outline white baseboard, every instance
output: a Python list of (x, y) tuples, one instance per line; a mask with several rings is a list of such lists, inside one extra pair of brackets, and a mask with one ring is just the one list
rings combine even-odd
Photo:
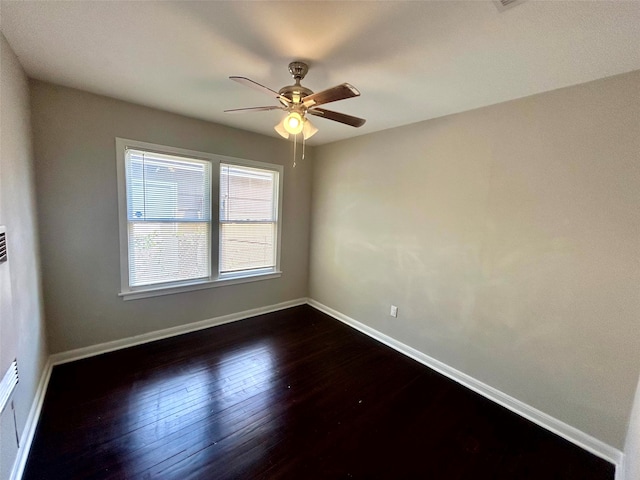
[[(621, 451), (527, 404), (508, 395), (401, 342), (327, 306), (313, 299), (309, 299), (307, 304), (352, 327), (455, 381), (537, 424), (601, 458), (613, 463), (616, 467), (616, 475), (622, 470), (621, 465), (623, 455)], [(621, 480), (617, 475), (615, 480)]]
[(21, 436), (20, 445), (9, 479), (12, 480), (20, 480), (24, 471), (31, 446), (35, 433), (52, 370), (52, 365), (50, 359), (48, 359), (42, 372), (35, 396), (27, 418), (26, 423)]
[(73, 361), (150, 342), (233, 322), (256, 316), (306, 304), (307, 298), (301, 298), (268, 306), (260, 307), (200, 321), (125, 338), (50, 355), (50, 361), (53, 366)]

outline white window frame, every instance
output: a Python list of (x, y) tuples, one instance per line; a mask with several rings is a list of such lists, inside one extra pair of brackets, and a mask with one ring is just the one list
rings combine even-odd
[[(177, 293), (269, 279), (281, 277), (280, 269), (281, 247), (283, 174), (285, 169), (280, 165), (208, 153), (121, 138), (116, 137), (116, 147), (119, 226), (120, 262), (121, 285), (119, 295), (125, 300), (130, 300)], [(207, 161), (211, 163), (211, 227), (210, 276), (204, 279), (181, 281), (135, 287), (129, 285), (129, 250), (125, 167), (126, 149), (134, 149)], [(220, 211), (219, 207), (220, 193), (220, 167), (222, 163), (274, 171), (278, 173), (276, 226), (276, 258), (275, 267), (250, 270), (237, 273), (220, 274)]]

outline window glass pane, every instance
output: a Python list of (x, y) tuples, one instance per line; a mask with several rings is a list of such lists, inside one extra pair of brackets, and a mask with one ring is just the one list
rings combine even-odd
[(277, 193), (278, 172), (270, 170), (227, 164), (220, 165), (220, 273), (226, 273), (263, 268), (274, 268), (276, 259)]
[(209, 249), (209, 224), (205, 222), (195, 222), (175, 223), (131, 222), (129, 226), (129, 280), (131, 286), (137, 286), (209, 277)]
[(220, 221), (244, 221), (248, 220), (255, 221), (276, 221), (276, 203), (275, 191), (278, 173), (273, 171), (234, 165), (221, 164), (220, 169)]
[(129, 149), (127, 153), (126, 167), (127, 181), (127, 215), (129, 221), (145, 220), (149, 221), (168, 220), (191, 221), (209, 221), (211, 217), (210, 186), (210, 163), (194, 159), (188, 160), (180, 157), (133, 150)]
[(253, 269), (275, 267), (275, 245), (276, 223), (222, 223), (220, 235), (221, 240), (220, 257), (220, 272), (225, 273)]

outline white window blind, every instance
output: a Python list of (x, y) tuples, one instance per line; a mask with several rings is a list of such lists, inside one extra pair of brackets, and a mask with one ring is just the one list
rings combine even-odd
[(274, 269), (276, 265), (276, 256), (278, 200), (278, 171), (221, 163), (220, 168), (220, 274), (261, 269)]
[(133, 287), (163, 283), (208, 278), (211, 270), (211, 163), (206, 161), (127, 148), (125, 156), (125, 172), (127, 211), (129, 284)]

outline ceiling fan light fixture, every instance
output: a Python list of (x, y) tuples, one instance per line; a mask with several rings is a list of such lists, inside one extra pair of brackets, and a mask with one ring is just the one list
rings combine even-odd
[[(319, 131), (308, 119), (304, 118), (303, 123), (302, 133), (305, 140), (309, 139)], [(291, 136), (285, 127), (285, 122), (288, 117), (284, 117), (286, 118), (279, 122), (274, 126), (274, 130), (281, 136), (285, 139), (287, 139)]]
[(304, 127), (304, 121), (302, 117), (299, 113), (295, 112), (291, 112), (285, 119), (283, 123), (284, 128), (289, 134), (296, 135), (302, 131)]
[(309, 120), (305, 118), (304, 120), (304, 124), (302, 132), (303, 134), (304, 139), (307, 140), (318, 132), (318, 130)]
[(281, 136), (286, 139), (288, 139), (290, 135), (289, 134), (286, 130), (284, 126), (284, 120), (283, 120), (279, 122), (274, 126), (274, 130)]

